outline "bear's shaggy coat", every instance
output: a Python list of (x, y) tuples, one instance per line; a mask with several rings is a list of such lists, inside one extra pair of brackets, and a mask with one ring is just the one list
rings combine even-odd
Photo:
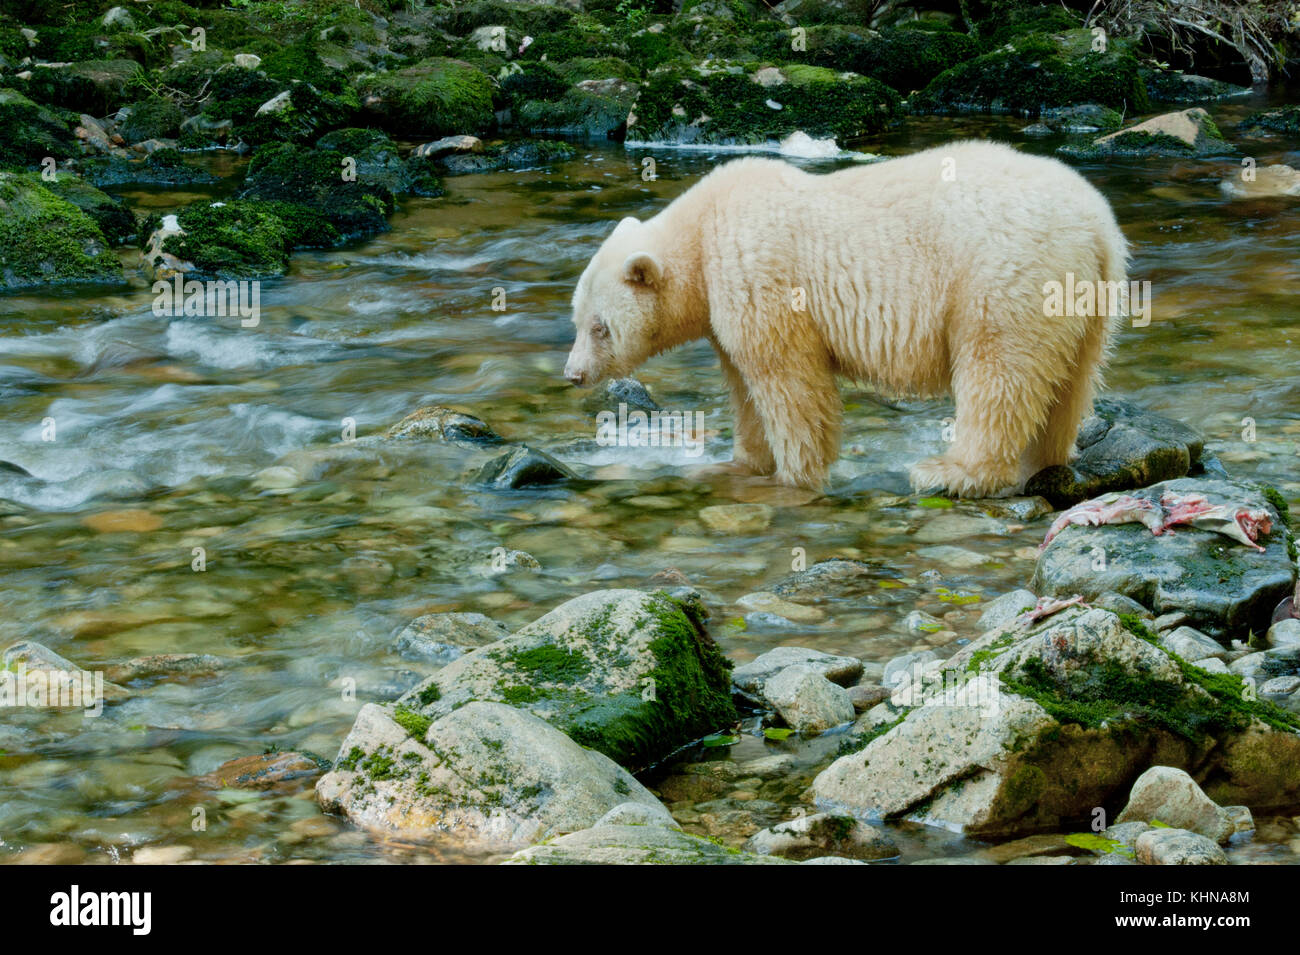
[[(786, 484), (820, 489), (839, 450), (841, 407), (835, 375), (868, 382), (887, 393), (926, 396), (952, 392), (956, 401), (955, 437), (946, 453), (913, 466), (913, 485), (973, 497), (1015, 489), (1039, 468), (1067, 462), (1100, 378), (1126, 279), (1126, 242), (1104, 197), (1067, 165), (989, 142), (965, 141), (884, 162), (815, 176), (776, 159), (744, 158), (719, 166), (650, 220), (623, 219), (581, 275), (572, 300), (577, 336), (564, 373), (578, 385), (628, 375), (653, 354), (702, 337), (714, 344), (729, 385), (735, 414), (734, 461)], [(1084, 308), (1049, 309), (1051, 283), (1100, 291)]]

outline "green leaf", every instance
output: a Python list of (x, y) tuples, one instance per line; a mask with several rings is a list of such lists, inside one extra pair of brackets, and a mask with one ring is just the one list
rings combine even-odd
[(768, 739), (778, 741), (785, 740), (793, 734), (795, 730), (788, 728), (766, 728), (763, 735)]
[(701, 740), (702, 745), (706, 747), (719, 747), (730, 746), (740, 742), (740, 737), (732, 735), (719, 733), (708, 736)]
[(955, 503), (951, 500), (943, 497), (927, 497), (918, 499), (917, 504), (922, 507), (936, 509), (949, 509), (953, 507)]

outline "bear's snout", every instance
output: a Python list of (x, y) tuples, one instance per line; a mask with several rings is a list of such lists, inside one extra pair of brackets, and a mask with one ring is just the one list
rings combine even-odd
[(587, 382), (588, 376), (587, 371), (581, 367), (581, 363), (575, 360), (574, 356), (570, 354), (565, 366), (563, 374), (566, 379), (575, 386), (582, 386)]

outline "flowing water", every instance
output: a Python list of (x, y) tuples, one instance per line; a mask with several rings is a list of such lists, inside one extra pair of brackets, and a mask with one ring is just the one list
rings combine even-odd
[[(225, 664), (213, 674), (133, 680), (130, 698), (90, 720), (77, 713), (7, 710), (0, 719), (0, 839), (11, 857), (112, 861), (143, 845), (189, 845), (202, 860), (446, 861), (467, 857), (452, 840), (426, 847), (391, 846), (320, 815), (309, 787), (277, 793), (200, 789), (193, 780), (229, 759), (275, 748), (334, 756), (361, 702), (391, 700), (431, 670), (394, 652), (393, 635), (414, 615), (445, 610), (478, 611), (517, 627), (573, 596), (600, 587), (637, 586), (669, 566), (682, 571), (715, 608), (714, 634), (736, 662), (787, 643), (883, 662), (904, 651), (970, 639), (981, 601), (1025, 583), (1046, 524), (988, 506), (922, 507), (904, 495), (907, 464), (942, 447), (943, 401), (893, 401), (847, 383), (845, 447), (824, 497), (739, 479), (711, 466), (728, 459), (730, 418), (721, 374), (707, 345), (692, 345), (650, 362), (639, 375), (665, 409), (705, 412), (705, 449), (597, 447), (594, 417), (560, 375), (571, 332), (567, 307), (573, 284), (614, 220), (652, 215), (728, 154), (656, 151), (658, 180), (641, 181), (641, 152), (587, 144), (572, 161), (544, 169), (448, 178), (446, 198), (404, 200), (386, 235), (343, 249), (295, 254), (288, 276), (262, 284), (260, 325), (246, 329), (237, 318), (155, 317), (148, 282), (137, 277), (128, 290), (27, 293), (0, 298), (0, 459), (28, 472), (0, 469), (0, 645), (35, 639), (90, 670), (154, 653), (212, 653)], [(1299, 350), (1294, 346), (1300, 202), (1226, 202), (1216, 185), (1237, 163), (1160, 161), (1083, 164), (1080, 170), (1109, 197), (1134, 248), (1132, 277), (1152, 282), (1152, 324), (1123, 330), (1108, 379), (1113, 392), (1196, 425), (1232, 473), (1272, 481), (1294, 503), (1300, 496), (1294, 461), (1300, 434)], [(689, 829), (735, 841), (788, 815), (837, 740), (769, 742), (751, 733), (730, 749), (697, 749), (650, 778)], [(551, 490), (494, 494), (473, 486), (472, 475), (493, 453), (434, 443), (373, 440), (405, 415), (428, 404), (452, 404), (484, 418), (505, 437), (547, 450), (597, 482)], [(878, 559), (898, 575), (879, 595), (831, 607), (826, 620), (786, 630), (746, 622), (731, 602), (788, 574), (801, 547), (810, 563), (835, 556)], [(860, 148), (896, 155), (962, 135), (993, 135), (1048, 154), (1057, 141), (1025, 142), (1016, 119), (923, 120)], [(712, 533), (697, 516), (703, 506), (762, 501), (774, 507), (770, 527), (730, 534)], [(1292, 860), (1293, 821), (1272, 817), (1234, 856)], [(905, 860), (979, 849), (954, 835), (895, 826)], [(229, 183), (209, 191), (125, 191), (136, 211), (168, 210), (231, 190)], [(542, 566), (495, 575), (487, 568), (498, 546), (529, 552)], [(1241, 141), (1257, 162), (1300, 162), (1275, 141)], [(942, 617), (943, 631), (917, 637), (902, 622), (914, 608)], [(1224, 130), (1264, 102), (1255, 99), (1214, 108)], [(226, 175), (238, 161), (224, 155), (204, 160)], [(345, 418), (354, 421), (358, 441), (344, 441)], [(194, 806), (205, 807), (206, 829), (196, 828)]]

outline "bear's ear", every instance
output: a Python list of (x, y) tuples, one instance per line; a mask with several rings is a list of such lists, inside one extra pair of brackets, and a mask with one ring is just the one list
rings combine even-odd
[(657, 259), (649, 252), (642, 251), (634, 253), (627, 258), (624, 264), (623, 276), (625, 281), (635, 284), (653, 288), (659, 285), (662, 278), (662, 269)]

